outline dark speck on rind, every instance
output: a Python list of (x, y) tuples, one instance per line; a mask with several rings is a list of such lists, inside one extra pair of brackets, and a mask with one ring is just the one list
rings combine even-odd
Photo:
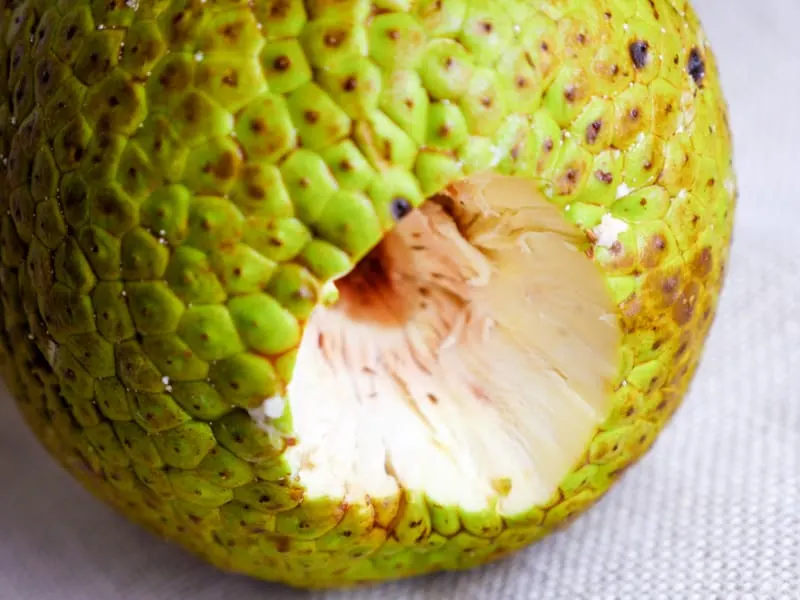
[(341, 45), (344, 40), (346, 36), (346, 32), (338, 30), (332, 30), (327, 33), (324, 37), (324, 41), (325, 45), (331, 48), (335, 48)]
[(349, 92), (356, 90), (357, 86), (357, 79), (351, 75), (350, 77), (346, 78), (342, 86), (344, 91)]
[(629, 54), (634, 65), (638, 70), (643, 68), (647, 65), (648, 57), (649, 45), (647, 41), (641, 40), (633, 41), (629, 46)]
[(586, 130), (586, 139), (587, 143), (592, 144), (596, 142), (599, 134), (602, 128), (602, 120), (598, 119), (589, 125)]
[(394, 219), (399, 221), (411, 211), (411, 204), (406, 198), (400, 197), (396, 197), (391, 201), (390, 210)]
[(289, 58), (285, 55), (281, 55), (274, 60), (273, 66), (276, 71), (285, 71), (291, 66), (291, 62)]
[(689, 74), (697, 85), (701, 85), (705, 74), (705, 63), (703, 58), (697, 48), (693, 48), (690, 53), (687, 68)]

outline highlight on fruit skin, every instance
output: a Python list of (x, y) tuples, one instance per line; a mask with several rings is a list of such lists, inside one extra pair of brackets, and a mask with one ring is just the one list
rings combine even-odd
[(528, 546), (582, 514), (648, 449), (681, 402), (699, 362), (724, 278), (736, 198), (731, 141), (715, 58), (694, 10), (683, 0), (8, 0), (0, 4), (0, 370), (28, 425), (53, 457), (91, 492), (132, 520), (223, 569), (299, 587), (336, 587), (476, 567)]

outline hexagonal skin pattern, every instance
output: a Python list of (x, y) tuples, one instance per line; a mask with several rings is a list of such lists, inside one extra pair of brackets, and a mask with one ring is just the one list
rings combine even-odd
[[(142, 525), (224, 569), (304, 587), (336, 586), (476, 566), (531, 544), (585, 510), (648, 448), (681, 401), (700, 358), (723, 282), (736, 196), (730, 136), (715, 58), (687, 0), (8, 0), (0, 4), (0, 195), (0, 369), (29, 425), (55, 458), (91, 491)], [(551, 501), (515, 518), (462, 514), (457, 507), (436, 506), (412, 490), (391, 501), (364, 506), (323, 499), (307, 500), (281, 455), (293, 438), (290, 414), (266, 431), (245, 410), (287, 385), (295, 347), (326, 279), (351, 269), (410, 208), (468, 174), (485, 170), (537, 178), (542, 192), (586, 233), (586, 254), (603, 271), (621, 313), (625, 351), (612, 411)], [(603, 245), (593, 231), (608, 212), (630, 225), (613, 243)]]

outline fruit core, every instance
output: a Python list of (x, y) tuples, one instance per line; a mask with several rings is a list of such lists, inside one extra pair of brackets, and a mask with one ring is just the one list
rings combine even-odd
[(385, 239), (347, 275), (335, 282), (339, 296), (335, 304), (317, 307), (309, 320), (288, 392), (297, 441), (286, 454), (309, 497), (340, 497), (352, 502), (394, 497), (403, 490), (425, 494), (430, 501), (474, 512), (493, 508), (509, 516), (549, 500), (564, 476), (581, 460), (588, 441), (609, 410), (621, 339), (616, 309), (601, 274), (580, 246), (587, 238), (539, 193), (533, 182), (517, 178), (485, 175), (462, 181), (405, 216)]

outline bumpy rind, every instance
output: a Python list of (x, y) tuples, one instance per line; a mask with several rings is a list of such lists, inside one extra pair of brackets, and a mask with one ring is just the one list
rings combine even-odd
[[(524, 547), (585, 509), (648, 448), (685, 393), (713, 318), (727, 258), (736, 195), (729, 132), (715, 61), (693, 10), (682, 0), (254, 0), (8, 0), (0, 4), (0, 291), (0, 366), (23, 414), (47, 449), (88, 488), (133, 519), (223, 568), (299, 586), (319, 587), (471, 567)], [(586, 252), (605, 273), (624, 320), (624, 353), (612, 412), (550, 502), (516, 518), (463, 514), (410, 492), (395, 501), (350, 507), (337, 498), (307, 502), (281, 457), (292, 437), (288, 413), (267, 433), (245, 412), (285, 386), (305, 321), (320, 298), (322, 282), (346, 271), (393, 226), (397, 215), (460, 177), (485, 169), (537, 178), (544, 193), (587, 233)], [(614, 242), (604, 239), (602, 219), (609, 214), (629, 225)]]

